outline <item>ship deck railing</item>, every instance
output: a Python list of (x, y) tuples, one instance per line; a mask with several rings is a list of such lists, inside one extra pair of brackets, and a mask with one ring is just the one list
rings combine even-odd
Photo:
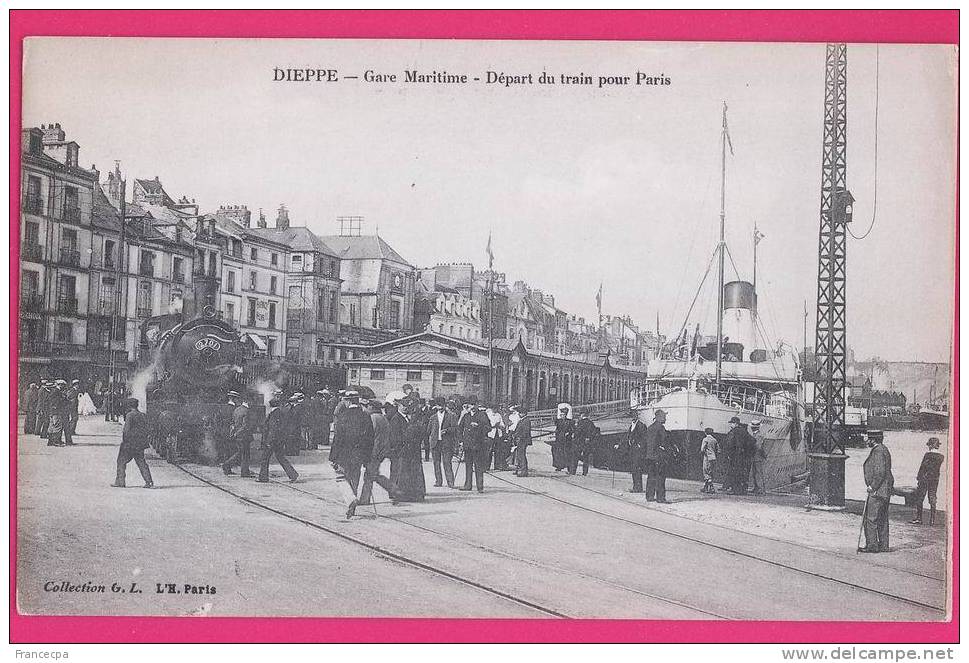
[[(783, 391), (771, 391), (744, 385), (709, 384), (695, 387), (696, 393), (713, 395), (725, 405), (751, 412), (774, 416), (791, 416), (795, 403), (791, 395)], [(686, 386), (675, 386), (659, 384), (651, 384), (640, 391), (639, 402), (640, 406), (647, 406), (674, 392), (688, 390)]]

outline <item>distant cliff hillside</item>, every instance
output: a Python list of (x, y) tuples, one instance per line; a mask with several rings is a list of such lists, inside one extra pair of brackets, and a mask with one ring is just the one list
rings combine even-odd
[(852, 365), (849, 373), (870, 376), (872, 381), (872, 388), (877, 390), (900, 391), (905, 395), (909, 403), (924, 403), (930, 400), (930, 396), (933, 392), (937, 396), (950, 391), (950, 367), (948, 363), (906, 362), (871, 360), (867, 361), (855, 361)]

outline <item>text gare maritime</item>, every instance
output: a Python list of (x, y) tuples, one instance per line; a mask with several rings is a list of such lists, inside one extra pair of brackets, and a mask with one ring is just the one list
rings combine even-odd
[[(469, 77), (465, 74), (455, 74), (445, 71), (433, 70), (429, 72), (423, 72), (416, 70), (404, 70), (403, 82), (408, 83), (453, 84), (465, 84), (469, 82)], [(366, 70), (363, 77), (366, 82), (386, 83), (397, 82), (399, 78), (397, 74), (377, 72), (373, 70)]]

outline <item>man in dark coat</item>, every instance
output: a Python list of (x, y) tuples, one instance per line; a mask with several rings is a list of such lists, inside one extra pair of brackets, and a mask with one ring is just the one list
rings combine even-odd
[(65, 393), (65, 414), (66, 418), (64, 431), (65, 443), (68, 445), (73, 445), (73, 435), (75, 434), (79, 416), (78, 411), (81, 389), (79, 380), (75, 379)]
[(33, 434), (36, 429), (39, 391), (37, 384), (32, 382), (29, 386), (24, 395), (23, 402), (23, 409), (25, 414), (24, 425), (24, 434)]
[(66, 395), (66, 382), (63, 380), (57, 380), (53, 389), (50, 394), (47, 406), (49, 413), (49, 421), (47, 430), (48, 446), (65, 446), (63, 439), (66, 424), (68, 407)]
[(361, 407), (358, 392), (348, 392), (348, 404), (340, 423), (341, 429), (341, 435), (345, 443), (343, 467), (347, 481), (352, 491), (356, 494), (363, 465), (370, 462), (373, 454), (374, 436), (373, 422), (369, 413)]
[(458, 490), (467, 491), (472, 490), (472, 479), (476, 483), (477, 491), (482, 493), (484, 489), (483, 479), (485, 467), (489, 460), (492, 450), (492, 439), (488, 436), (491, 429), (491, 423), (485, 408), (480, 406), (472, 408), (465, 418), (465, 484)]
[(44, 381), (39, 391), (38, 395), (35, 432), (39, 436), (45, 439), (48, 435), (50, 414), (50, 405), (53, 388), (52, 382)]
[(916, 515), (911, 524), (922, 524), (922, 514), (924, 500), (927, 494), (930, 506), (929, 525), (933, 525), (935, 519), (937, 499), (937, 490), (941, 473), (941, 468), (945, 457), (939, 450), (941, 445), (938, 437), (930, 437), (927, 443), (928, 450), (924, 455), (917, 474), (917, 487), (915, 496), (916, 504)]
[(149, 467), (144, 457), (144, 452), (149, 446), (149, 426), (147, 415), (138, 410), (139, 402), (136, 398), (129, 398), (124, 400), (126, 411), (121, 442), (119, 449), (116, 466), (116, 477), (112, 487), (126, 487), (126, 467), (128, 462), (134, 460), (142, 476), (146, 488), (153, 488), (154, 486)]
[(363, 483), (359, 499), (354, 498), (348, 507), (347, 518), (354, 516), (356, 507), (360, 504), (370, 504), (372, 497), (372, 488), (374, 483), (381, 486), (388, 494), (392, 501), (396, 502), (396, 490), (390, 479), (380, 473), (380, 467), (384, 460), (390, 457), (389, 425), (386, 417), (383, 413), (381, 405), (376, 399), (367, 404), (374, 431), (372, 452), (369, 461), (364, 469)]
[(303, 424), (305, 431), (305, 445), (308, 450), (312, 450), (319, 449), (323, 442), (323, 421), (325, 413), (325, 406), (324, 395), (320, 389), (304, 402), (304, 413)]
[(578, 465), (580, 461), (583, 463), (583, 476), (588, 475), (589, 467), (593, 449), (594, 441), (597, 434), (597, 428), (587, 414), (583, 412), (576, 427), (574, 446), (574, 452), (571, 459), (571, 464), (569, 468), (569, 474), (574, 475), (577, 473)]
[(455, 449), (455, 439), (458, 433), (456, 414), (446, 406), (443, 398), (437, 398), (435, 404), (435, 408), (428, 419), (427, 435), (432, 455), (435, 480), (434, 486), (441, 487), (445, 479), (449, 488), (454, 488), (454, 474), (452, 462)]
[(304, 446), (304, 428), (305, 398), (303, 392), (296, 392), (289, 398), (287, 423), (289, 431), (287, 437), (285, 454), (293, 456), (298, 456), (300, 451)]
[(233, 453), (223, 464), (222, 469), (227, 476), (232, 474), (231, 466), (237, 461), (240, 465), (240, 476), (245, 477), (253, 476), (250, 465), (251, 444), (253, 440), (252, 424), (249, 406), (246, 400), (239, 397), (230, 401), (234, 407), (229, 435), (232, 445)]
[[(633, 412), (633, 421), (627, 439), (627, 462), (632, 478), (633, 485), (630, 493), (643, 493), (643, 471), (645, 467), (645, 441), (647, 429), (646, 424), (639, 420), (637, 414)], [(616, 450), (618, 451), (618, 444)]]
[(864, 530), (866, 545), (857, 551), (867, 553), (889, 552), (889, 503), (893, 493), (894, 481), (891, 466), (891, 454), (885, 446), (882, 431), (870, 430), (868, 434), (868, 446), (872, 449), (863, 466), (863, 470), (868, 496), (865, 508)]
[(672, 447), (668, 432), (665, 428), (666, 412), (661, 409), (656, 409), (654, 415), (654, 422), (647, 428), (645, 436), (645, 459), (647, 472), (646, 493), (646, 501), (654, 501), (660, 503), (667, 503), (665, 481), (672, 455)]
[(343, 454), (345, 447), (345, 443), (341, 436), (342, 434), (342, 421), (346, 413), (347, 407), (347, 402), (346, 392), (341, 390), (339, 401), (334, 404), (333, 433), (329, 459), (335, 469), (342, 467)]
[(730, 429), (724, 440), (723, 447), (726, 470), (723, 491), (729, 494), (742, 494), (743, 490), (742, 479), (745, 466), (745, 459), (746, 437), (745, 432), (741, 426), (739, 417), (735, 416), (730, 419)]
[(297, 482), (299, 475), (285, 456), (285, 448), (293, 429), (288, 421), (288, 410), (279, 399), (274, 398), (269, 404), (270, 409), (263, 428), (262, 439), (262, 456), (259, 475), (256, 481), (264, 483), (269, 482), (269, 467), (270, 461), (274, 456), (291, 482)]
[(558, 413), (555, 422), (555, 436), (552, 445), (552, 460), (555, 471), (559, 471), (570, 466), (571, 462), (570, 457), (573, 451), (573, 444), (575, 432), (575, 423), (572, 418), (571, 405), (563, 403), (558, 406)]
[(514, 428), (510, 431), (514, 438), (515, 446), (515, 475), (521, 477), (528, 477), (527, 447), (531, 445), (532, 441), (532, 435), (531, 420), (528, 414), (528, 409), (524, 406), (516, 406), (515, 411), (519, 418), (517, 423), (513, 423)]

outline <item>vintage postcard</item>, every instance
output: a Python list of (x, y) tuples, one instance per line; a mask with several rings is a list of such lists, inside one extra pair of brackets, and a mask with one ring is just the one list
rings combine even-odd
[(368, 617), (943, 622), (951, 617), (953, 308), (958, 60), (955, 46), (885, 44), (101, 38), (37, 37), (24, 41), (18, 220), (11, 226), (18, 258), (16, 607), (25, 616)]

